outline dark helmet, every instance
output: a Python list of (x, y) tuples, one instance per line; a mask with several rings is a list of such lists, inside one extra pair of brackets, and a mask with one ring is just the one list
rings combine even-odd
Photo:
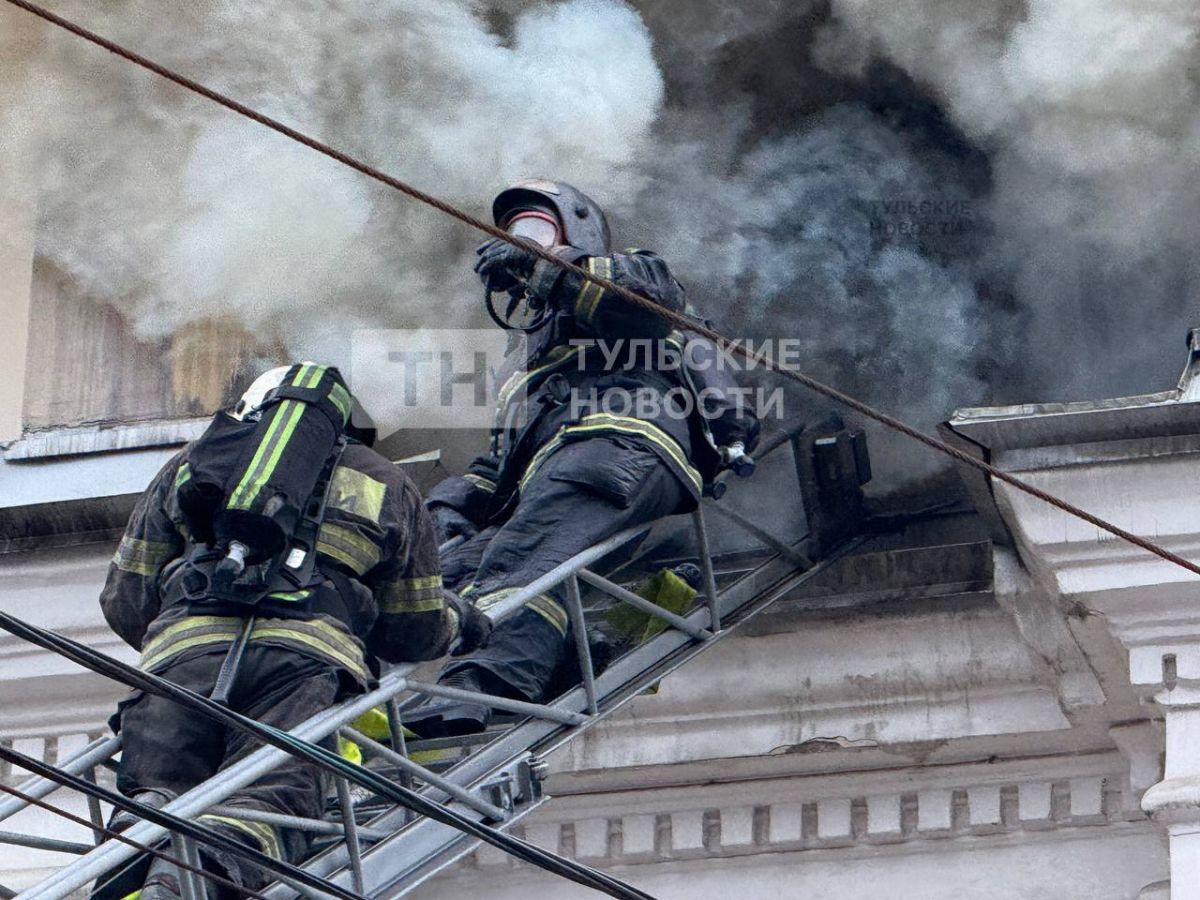
[(553, 212), (561, 223), (566, 243), (592, 256), (602, 256), (610, 253), (610, 231), (603, 210), (589, 197), (569, 184), (541, 179), (525, 179), (498, 194), (493, 203), (493, 220), (498, 227), (503, 227), (513, 213), (523, 209), (545, 210)]

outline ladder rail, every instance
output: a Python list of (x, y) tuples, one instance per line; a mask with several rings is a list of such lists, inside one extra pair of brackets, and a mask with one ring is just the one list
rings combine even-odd
[[(250, 756), (202, 783), (165, 806), (163, 811), (188, 818), (196, 817), (271, 770), (289, 756), (284, 751), (274, 748), (261, 748)], [(392, 700), (399, 694), (414, 689), (406, 676), (417, 667), (407, 663), (384, 676), (377, 690), (352, 698), (337, 706), (317, 714), (291, 731), (292, 735), (317, 742), (347, 725), (361, 713)], [(60, 900), (136, 854), (136, 850), (119, 842), (109, 840), (19, 896), (25, 900)], [(574, 576), (579, 570), (646, 532), (652, 526), (644, 525), (628, 529), (583, 551), (509, 597), (489, 614), (501, 618), (518, 611), (528, 599)], [(153, 843), (167, 834), (167, 829), (143, 821), (129, 829), (128, 838), (144, 844)]]
[[(284, 751), (273, 748), (261, 748), (250, 756), (202, 783), (165, 806), (163, 811), (190, 818), (198, 816), (271, 770), (289, 756)], [(60, 900), (136, 854), (136, 850), (125, 844), (109, 840), (19, 896), (24, 900)], [(289, 733), (307, 740), (318, 741), (347, 725), (361, 713), (392, 700), (399, 694), (412, 689), (407, 676), (417, 666), (406, 664), (388, 673), (375, 691), (349, 699), (342, 704), (317, 714)], [(490, 612), (496, 619), (517, 612), (528, 599), (571, 577), (579, 570), (646, 532), (650, 526), (641, 526), (625, 530), (569, 559), (544, 576), (507, 598), (502, 608)], [(143, 822), (129, 829), (128, 837), (143, 844), (153, 843), (167, 834), (166, 828)], [(94, 749), (84, 760), (92, 765), (94, 761)]]
[[(120, 748), (122, 739), (118, 736), (95, 739), (60, 765), (60, 769), (72, 775), (82, 775), (97, 764), (110, 759)], [(16, 786), (20, 791), (35, 799), (42, 799), (60, 788), (60, 785), (48, 779), (35, 776)], [(30, 806), (29, 802), (15, 797), (8, 797), (0, 802), (0, 822)]]
[[(282, 761), (291, 758), (285, 751), (272, 747), (263, 747), (164, 806), (163, 811), (185, 818), (195, 818), (272, 770)], [(116, 841), (108, 841), (18, 896), (25, 900), (59, 900), (82, 888), (111, 868), (133, 857), (139, 851), (127, 845)], [(407, 674), (416, 666), (406, 665), (386, 674), (380, 681), (380, 687), (315, 715), (289, 732), (293, 736), (312, 742), (320, 741), (358, 716), (407, 688)], [(148, 822), (141, 822), (126, 831), (128, 838), (143, 844), (151, 844), (165, 836), (169, 830)]]
[[(836, 549), (828, 557), (800, 574), (788, 561), (777, 555), (718, 594), (722, 615), (729, 618), (729, 626), (704, 643), (696, 641), (686, 634), (671, 628), (630, 651), (596, 678), (602, 701), (598, 714), (573, 727), (542, 720), (530, 720), (507, 731), (444, 774), (462, 783), (479, 783), (526, 759), (541, 757), (569, 742), (627, 704), (645, 690), (721, 640), (775, 600), (818, 575), (865, 540), (857, 537)], [(424, 818), (403, 826), (390, 810), (370, 823), (375, 830), (401, 829), (363, 853), (362, 866), (366, 888), (371, 895), (386, 898), (403, 896), (479, 846), (479, 841)], [(346, 885), (345, 850), (339, 845), (310, 860), (306, 868), (337, 883)], [(561, 697), (556, 704), (577, 710), (586, 707), (586, 693), (580, 685)], [(286, 886), (277, 885), (266, 892), (272, 900), (295, 896)], [(697, 623), (707, 621), (708, 610), (702, 607), (693, 610), (689, 617)], [(396, 858), (410, 856), (409, 865), (396, 872)], [(511, 819), (497, 827), (507, 827), (517, 820)]]
[[(736, 611), (741, 604), (728, 603), (746, 577), (722, 593), (717, 592), (712, 558), (702, 512), (692, 515), (704, 578), (705, 605), (681, 618), (648, 601), (634, 605), (664, 620), (669, 628), (633, 650), (595, 679), (584, 677), (584, 683), (551, 704), (532, 704), (545, 714), (510, 730), (451, 769), (447, 777), (428, 780), (423, 791), (443, 797), (477, 789), (480, 783), (530, 753), (529, 747), (548, 747), (569, 740), (637, 694), (633, 692), (614, 705), (607, 701), (621, 685), (611, 683), (625, 667), (657, 662), (690, 646), (697, 652), (724, 634), (719, 630), (723, 616)], [(589, 571), (587, 567), (652, 529), (654, 522), (629, 528), (580, 552), (487, 610), (497, 621), (515, 613), (531, 598), (566, 582), (576, 602), (580, 577), (622, 601), (629, 602), (622, 588)], [(187, 818), (197, 817), (273, 769), (289, 755), (274, 747), (264, 747), (167, 804), (164, 811)], [(318, 713), (289, 732), (305, 740), (318, 741), (345, 728), (360, 714), (379, 705), (391, 705), (402, 692), (422, 693), (422, 685), (407, 678), (417, 666), (408, 664), (389, 670), (375, 690)], [(395, 807), (380, 814), (354, 835), (368, 841), (390, 828), (390, 836), (352, 856), (344, 841), (314, 858), (316, 867), (335, 872), (353, 861), (353, 880), (368, 879), (368, 863), (385, 855), (377, 851), (422, 822), (448, 833), (453, 842), (473, 841), (469, 836), (424, 818), (411, 821), (407, 810)], [(130, 846), (109, 840), (19, 896), (24, 900), (60, 900), (136, 854)], [(91, 744), (68, 764), (83, 769), (111, 756), (119, 745), (119, 737)], [(130, 828), (127, 836), (142, 843), (153, 843), (168, 834), (166, 829), (144, 821)], [(783, 445), (797, 446), (790, 431), (777, 436), (764, 449), (763, 457)], [(584, 630), (576, 624), (576, 646), (583, 664), (590, 670)], [(478, 817), (495, 819), (495, 808), (485, 803), (467, 804)], [(533, 804), (511, 812), (500, 824), (510, 824), (527, 813)], [(353, 809), (343, 811), (343, 819), (353, 816)], [(0, 805), (0, 819), (4, 814), (8, 805)]]
[[(652, 648), (669, 643), (676, 645), (669, 652), (699, 641), (702, 646), (718, 635), (722, 619), (721, 600), (717, 590), (711, 551), (702, 511), (698, 508), (692, 516), (704, 579), (706, 607), (693, 611), (689, 617), (680, 617), (639, 597), (635, 606), (666, 621), (668, 629), (622, 658), (628, 658), (639, 650), (653, 654)], [(518, 611), (527, 600), (566, 581), (581, 578), (622, 601), (630, 602), (623, 589), (590, 571), (586, 567), (648, 531), (654, 524), (631, 527), (567, 560), (524, 588), (511, 594), (488, 612), (497, 617)], [(500, 759), (481, 767), (468, 764), (491, 758), (490, 752), (511, 742), (501, 738), (472, 754), (448, 773), (465, 785), (481, 781), (515, 762), (519, 755), (499, 750)], [(593, 699), (596, 689), (584, 675), (584, 684), (565, 694), (546, 708), (577, 715), (597, 711)], [(555, 724), (543, 714), (540, 721), (528, 722), (508, 731), (537, 732), (539, 741), (554, 733), (565, 734), (564, 741), (571, 739), (595, 721), (595, 715), (570, 728)], [(324, 876), (336, 871), (348, 861), (345, 848), (339, 844), (312, 858), (307, 864)], [(801, 426), (777, 434), (764, 443), (761, 459), (786, 445), (798, 453), (797, 437), (805, 429)], [(409, 822), (406, 811), (393, 810), (382, 813), (369, 824), (377, 831), (417, 824)], [(794, 571), (796, 559), (808, 559), (789, 546), (788, 561)], [(580, 641), (585, 639), (582, 629), (576, 628), (576, 647), (581, 659), (588, 658), (580, 648)], [(731, 598), (746, 579), (740, 579), (726, 592)], [(795, 543), (804, 544), (811, 536), (806, 533)], [(427, 822), (444, 833), (445, 826)], [(760, 537), (756, 530), (745, 529), (755, 538)], [(373, 859), (374, 847), (363, 854)]]

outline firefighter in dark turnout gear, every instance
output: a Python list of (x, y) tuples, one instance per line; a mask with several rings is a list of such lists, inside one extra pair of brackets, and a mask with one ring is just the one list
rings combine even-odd
[[(449, 585), (484, 612), (573, 555), (623, 529), (694, 509), (705, 485), (723, 466), (722, 448), (753, 449), (760, 425), (710, 343), (693, 333), (676, 331), (663, 319), (519, 247), (494, 239), (479, 248), (476, 269), (488, 294), (489, 310), (500, 325), (523, 302), (534, 316), (523, 347), (510, 353), (499, 379), (498, 404), (490, 452), (475, 459), (464, 476), (444, 480), (427, 497), (443, 541), (460, 535), (465, 539), (442, 555), (443, 575)], [(612, 253), (605, 215), (590, 198), (565, 183), (530, 179), (499, 194), (493, 206), (495, 224), (680, 314), (686, 310), (684, 291), (661, 258), (643, 249)], [(521, 700), (541, 701), (556, 669), (564, 661), (569, 617), (556, 590), (527, 600), (522, 610), (497, 623), (485, 646), (445, 667), (441, 683)], [(423, 737), (468, 733), (485, 729), (491, 711), (478, 704), (428, 702), (405, 716), (406, 725)], [(510, 293), (504, 316), (491, 304), (492, 292)]]
[[(111, 564), (100, 601), (107, 623), (141, 654), (141, 667), (205, 695), (213, 694), (235, 646), (246, 640), (223, 701), (233, 709), (285, 731), (370, 683), (374, 657), (394, 663), (438, 658), (461, 632), (461, 620), (481, 617), (442, 589), (434, 527), (413, 484), (396, 466), (351, 436), (313, 449), (318, 433), (329, 437), (346, 426), (353, 400), (331, 368), (306, 364), (272, 370), (256, 381), (232, 413), (218, 413), (205, 436), (189, 445), (164, 466), (137, 504)], [(256, 748), (244, 737), (161, 697), (135, 693), (118, 710), (123, 749), (117, 785), (125, 793), (159, 807)], [(256, 508), (271, 514), (290, 506), (282, 486), (294, 475), (306, 485), (318, 479), (308, 510), (313, 546), (305, 549), (302, 524), (295, 527), (291, 544), (256, 562), (261, 569), (294, 564), (303, 577), (255, 582), (243, 573), (222, 587), (217, 569), (230, 559), (212, 533), (221, 531), (221, 516), (203, 521), (195, 515), (195, 482), (224, 465), (223, 447), (250, 454), (250, 466), (230, 468), (238, 487), (226, 497), (218, 490), (208, 498), (239, 513), (234, 525), (245, 526)], [(321, 817), (327, 786), (321, 770), (289, 758), (269, 774), (230, 797), (225, 806), (305, 817)], [(202, 816), (202, 822), (276, 858), (293, 861), (306, 849), (303, 834), (230, 814)], [(232, 857), (213, 853), (204, 860), (253, 890), (265, 883), (262, 873)], [(141, 900), (179, 896), (175, 870), (154, 861)], [(304, 429), (304, 416), (315, 414), (305, 403), (329, 399), (336, 427), (322, 432)], [(244, 573), (255, 569), (254, 533), (244, 530), (231, 532), (245, 541)], [(265, 438), (259, 446), (241, 446), (257, 428)]]

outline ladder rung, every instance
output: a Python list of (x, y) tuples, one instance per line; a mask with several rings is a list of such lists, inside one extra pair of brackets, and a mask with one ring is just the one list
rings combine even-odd
[(588, 720), (585, 715), (544, 705), (514, 700), (482, 693), (422, 682), (409, 681), (408, 688), (413, 691), (447, 699), (469, 702), (569, 725), (580, 725)]

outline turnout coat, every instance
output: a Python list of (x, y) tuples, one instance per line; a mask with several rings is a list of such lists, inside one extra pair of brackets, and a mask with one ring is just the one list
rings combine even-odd
[[(435, 531), (415, 486), (401, 470), (370, 448), (351, 441), (333, 473), (317, 546), (316, 575), (307, 591), (268, 597), (268, 612), (258, 614), (250, 643), (277, 645), (330, 664), (361, 689), (372, 679), (372, 657), (391, 662), (426, 660), (441, 656), (458, 632), (458, 613), (444, 598)], [(167, 462), (138, 502), (111, 563), (100, 601), (106, 621), (122, 639), (141, 652), (143, 668), (155, 672), (189, 657), (226, 650), (238, 634), (243, 619), (194, 608), (181, 594), (178, 584), (192, 540), (177, 500), (177, 488), (188, 476), (188, 447)]]

